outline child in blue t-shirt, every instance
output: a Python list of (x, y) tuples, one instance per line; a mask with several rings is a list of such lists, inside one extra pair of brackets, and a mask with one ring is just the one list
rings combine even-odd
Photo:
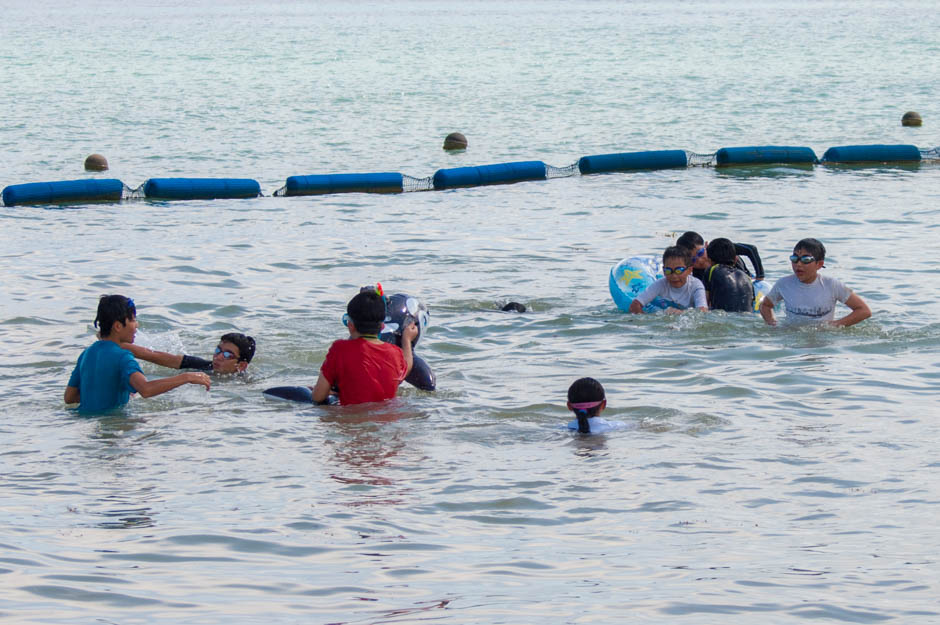
[(122, 406), (128, 402), (130, 394), (135, 392), (144, 397), (151, 397), (166, 392), (184, 384), (200, 384), (210, 389), (210, 379), (204, 372), (190, 372), (167, 378), (148, 381), (134, 357), (129, 351), (121, 348), (121, 343), (132, 343), (137, 330), (136, 309), (133, 300), (121, 295), (107, 295), (100, 298), (94, 325), (99, 328), (101, 338), (82, 352), (68, 382), (64, 395), (65, 402), (69, 404), (79, 403), (79, 412), (100, 412)]

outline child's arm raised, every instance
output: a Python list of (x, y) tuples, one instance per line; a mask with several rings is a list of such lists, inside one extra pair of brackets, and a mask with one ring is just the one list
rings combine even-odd
[(129, 381), (131, 386), (143, 397), (151, 397), (161, 394), (185, 384), (199, 384), (205, 386), (207, 392), (212, 384), (207, 374), (199, 372), (189, 372), (166, 378), (157, 379), (149, 382), (143, 374), (138, 371), (131, 374)]
[(121, 348), (130, 351), (136, 358), (169, 368), (179, 369), (183, 359), (183, 355), (177, 354), (172, 354), (154, 350), (131, 343), (120, 343)]
[(412, 343), (413, 339), (417, 337), (418, 333), (418, 329), (414, 322), (410, 322), (402, 331), (402, 350), (406, 366), (405, 376), (407, 377), (413, 366), (413, 348)]

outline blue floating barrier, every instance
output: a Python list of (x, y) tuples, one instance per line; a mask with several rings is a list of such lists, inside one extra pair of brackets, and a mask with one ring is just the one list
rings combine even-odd
[(540, 161), (518, 162), (471, 167), (466, 167), (438, 170), (433, 177), (433, 185), (436, 190), (460, 187), (510, 183), (531, 180), (543, 180), (547, 178), (545, 162)]
[(913, 145), (891, 145), (876, 144), (872, 145), (841, 146), (829, 148), (823, 155), (822, 162), (841, 163), (886, 162), (919, 162), (921, 158), (920, 149)]
[(30, 204), (51, 204), (117, 201), (121, 200), (124, 187), (123, 181), (115, 179), (82, 179), (78, 180), (30, 183), (6, 186), (3, 190), (2, 195), (3, 202), (7, 206)]
[(260, 183), (252, 179), (172, 178), (151, 178), (143, 185), (144, 195), (149, 198), (168, 200), (223, 199), (253, 198), (261, 195)]
[(660, 150), (585, 156), (578, 160), (578, 166), (581, 174), (589, 174), (637, 170), (647, 170), (677, 168), (684, 168), (688, 166), (688, 158), (685, 150)]
[(284, 195), (295, 196), (321, 194), (358, 192), (365, 193), (401, 193), (403, 189), (403, 176), (399, 173), (389, 172), (385, 173), (341, 174), (295, 176), (287, 177)]
[(773, 164), (791, 163), (796, 164), (816, 164), (818, 160), (813, 150), (807, 147), (779, 146), (751, 146), (743, 147), (720, 148), (716, 153), (716, 162), (717, 166), (740, 165)]

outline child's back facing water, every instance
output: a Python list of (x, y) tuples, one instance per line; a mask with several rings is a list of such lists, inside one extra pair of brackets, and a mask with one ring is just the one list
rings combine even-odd
[(378, 337), (386, 315), (386, 303), (380, 291), (373, 287), (366, 287), (348, 303), (345, 321), (350, 335), (349, 339), (339, 339), (332, 344), (322, 365), (316, 385), (312, 387), (314, 403), (327, 403), (331, 391), (335, 388), (341, 405), (347, 405), (383, 401), (395, 396), (399, 385), (411, 370), (413, 363), (412, 342), (417, 335), (417, 328), (413, 323), (404, 328), (402, 334), (402, 347), (381, 341)]
[(620, 421), (609, 421), (599, 416), (606, 407), (607, 403), (604, 388), (598, 381), (592, 378), (587, 377), (576, 380), (569, 388), (567, 406), (575, 415), (576, 419), (568, 423), (568, 430), (577, 430), (580, 434), (601, 433), (626, 427), (626, 424)]

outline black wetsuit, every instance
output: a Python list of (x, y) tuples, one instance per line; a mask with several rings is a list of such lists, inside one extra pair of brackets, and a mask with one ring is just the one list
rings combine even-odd
[[(748, 275), (755, 280), (764, 280), (764, 271), (760, 257), (756, 246), (749, 244), (739, 243), (735, 243), (735, 253), (738, 257), (735, 266), (743, 271)], [(709, 269), (700, 269), (694, 268), (691, 276), (698, 278), (702, 283), (706, 283), (707, 276)], [(753, 266), (753, 273), (742, 258), (747, 257), (751, 262)]]
[[(760, 257), (756, 246), (748, 244), (739, 243), (735, 243), (735, 252), (738, 257), (737, 259), (736, 266), (744, 271), (755, 280), (763, 280), (764, 276), (764, 271)], [(747, 257), (753, 265), (754, 271), (753, 273), (750, 272), (742, 257)]]
[(748, 312), (753, 311), (754, 294), (753, 285), (747, 273), (737, 267), (733, 267), (726, 265), (715, 265), (708, 270), (704, 283), (709, 299), (710, 309), (724, 310), (730, 312)]
[(196, 357), (185, 355), (184, 354), (179, 369), (195, 369), (201, 371), (211, 372), (213, 368), (212, 365), (212, 361)]

